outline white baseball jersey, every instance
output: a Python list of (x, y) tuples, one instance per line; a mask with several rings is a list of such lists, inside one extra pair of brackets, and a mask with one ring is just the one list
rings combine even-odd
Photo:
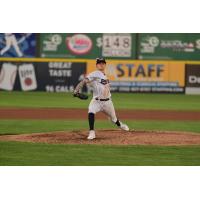
[(111, 97), (109, 81), (105, 74), (102, 72), (98, 70), (96, 71), (95, 71), (87, 75), (87, 77), (89, 80), (90, 81), (89, 84), (93, 89), (93, 98), (95, 98), (97, 97), (102, 99), (109, 98)]
[[(113, 103), (111, 99), (110, 99), (107, 101), (100, 101), (101, 98), (102, 99), (106, 99), (111, 97), (109, 82), (109, 81), (106, 76), (103, 72), (97, 70), (89, 74), (86, 78), (88, 78), (90, 82), (89, 83), (93, 89), (93, 98), (90, 103), (89, 105), (88, 112), (91, 113), (95, 113), (95, 114), (101, 111), (102, 112), (106, 114), (110, 119), (112, 121), (115, 123), (117, 120), (117, 119)], [(99, 100), (96, 100), (97, 97)]]

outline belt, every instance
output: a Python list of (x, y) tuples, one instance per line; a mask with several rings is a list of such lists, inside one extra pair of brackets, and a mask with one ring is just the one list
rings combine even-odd
[(103, 99), (95, 98), (95, 100), (106, 101), (110, 100), (110, 98)]

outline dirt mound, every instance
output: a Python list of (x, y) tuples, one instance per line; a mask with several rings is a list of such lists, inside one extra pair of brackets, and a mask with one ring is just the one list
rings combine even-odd
[[(77, 119), (75, 120), (82, 119), (87, 119), (87, 109), (76, 109), (56, 108), (0, 108), (0, 119)], [(178, 111), (156, 110), (117, 110), (117, 116), (121, 119), (143, 120), (185, 120), (200, 121), (200, 112), (198, 111)], [(100, 113), (97, 114), (97, 119), (104, 119), (106, 118), (104, 114)]]
[(30, 134), (14, 135), (8, 135), (0, 136), (0, 141), (17, 141), (28, 142), (41, 143), (62, 144), (96, 144), (119, 145), (162, 145), (166, 146), (183, 145), (200, 145), (200, 134), (191, 133), (175, 132), (166, 132), (162, 131), (158, 132), (152, 131), (137, 131), (123, 132), (119, 130), (96, 130), (97, 139), (90, 141), (86, 140), (88, 132), (86, 131), (61, 132), (39, 133)]

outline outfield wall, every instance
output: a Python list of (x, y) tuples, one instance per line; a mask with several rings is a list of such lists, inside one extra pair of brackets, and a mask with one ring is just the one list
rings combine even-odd
[(97, 57), (105, 57), (106, 59), (133, 60), (200, 60), (200, 33), (37, 33), (0, 33), (0, 57), (26, 57), (49, 58), (87, 59), (93, 59)]
[[(173, 93), (200, 94), (200, 62), (184, 61), (154, 61), (124, 60), (108, 60), (107, 63), (106, 74), (107, 74), (111, 84), (111, 90), (117, 92), (138, 92)], [(0, 58), (0, 90), (15, 91), (36, 91), (59, 92), (72, 92), (77, 83), (83, 79), (86, 75), (95, 69), (95, 60), (87, 59), (58, 59), (36, 58)], [(84, 91), (88, 90), (85, 86)]]
[[(95, 57), (105, 57), (108, 62), (108, 66), (106, 72), (111, 82), (111, 90), (118, 92), (164, 92), (175, 93), (200, 94), (200, 33), (117, 33), (43, 33), (39, 34), (31, 33), (0, 33), (0, 90), (34, 91), (63, 92), (73, 91), (76, 84), (86, 76), (90, 72), (95, 70)], [(88, 90), (85, 86), (84, 91)]]

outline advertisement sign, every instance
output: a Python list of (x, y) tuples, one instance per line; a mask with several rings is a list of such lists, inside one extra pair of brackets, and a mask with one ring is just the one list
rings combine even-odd
[(38, 76), (37, 81), (38, 79), (38, 90), (40, 90), (50, 92), (72, 92), (77, 84), (78, 84), (79, 80), (80, 77), (85, 75), (86, 73), (86, 63), (66, 62), (44, 62), (46, 63), (38, 62), (37, 65), (36, 72)]
[(200, 94), (200, 64), (187, 64), (186, 67), (186, 94)]
[[(122, 60), (118, 61), (114, 61), (111, 60), (107, 61), (106, 74), (110, 80), (111, 84), (111, 90), (116, 91), (140, 92), (173, 92), (180, 93), (184, 92), (185, 80), (185, 67), (184, 62), (150, 61), (124, 61)], [(94, 61), (88, 61), (87, 74), (97, 69)]]
[(146, 33), (142, 34), (139, 34), (138, 49), (138, 59), (159, 60), (200, 60), (200, 35), (199, 33), (195, 34), (189, 33), (168, 33), (170, 34), (162, 33), (149, 33), (150, 34)]
[(36, 55), (36, 34), (30, 33), (0, 33), (0, 57), (35, 57)]
[(19, 72), (19, 76), (21, 85), (23, 91), (27, 91), (34, 90), (37, 88), (37, 84), (35, 72), (33, 64), (21, 64), (23, 65), (19, 65), (18, 72)]
[[(72, 92), (80, 80), (85, 77), (86, 73), (86, 63), (80, 62), (56, 62), (52, 61), (40, 62), (15, 62), (9, 63), (1, 61), (0, 64), (0, 89), (7, 90), (19, 90), (28, 91), (32, 90), (52, 92)], [(12, 74), (16, 74), (16, 79), (12, 78), (15, 76)], [(12, 70), (10, 69), (12, 65)]]
[(122, 33), (104, 33), (106, 34), (98, 33), (77, 33), (79, 34), (73, 33), (45, 33), (40, 35), (40, 57), (55, 58), (82, 58), (93, 59), (99, 57), (104, 57), (114, 59), (118, 58), (123, 59), (136, 59), (136, 34)]
[(13, 90), (14, 85), (16, 77), (17, 70), (17, 66), (15, 64), (9, 63), (3, 63), (1, 68), (0, 69), (1, 69), (0, 74), (0, 89), (6, 90), (10, 91)]

